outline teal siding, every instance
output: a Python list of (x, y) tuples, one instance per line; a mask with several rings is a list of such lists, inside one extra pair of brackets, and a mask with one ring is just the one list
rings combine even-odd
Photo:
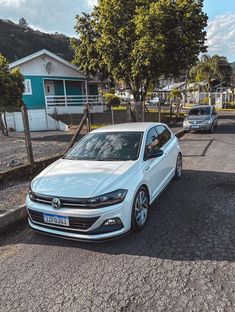
[[(66, 80), (66, 91), (67, 95), (81, 95), (85, 93), (85, 90), (82, 90), (82, 85), (81, 81), (85, 80), (81, 78), (60, 77), (56, 77), (50, 76), (51, 77), (40, 76), (32, 76), (28, 75), (23, 77), (26, 79), (31, 79), (32, 95), (23, 95), (23, 100), (28, 109), (41, 109), (45, 108), (45, 103), (44, 84), (44, 80), (54, 80), (55, 90), (55, 95), (64, 95), (63, 79)], [(92, 85), (92, 92), (89, 94), (97, 94), (93, 88), (93, 86)], [(94, 86), (96, 89), (97, 91), (97, 86)]]
[(23, 100), (27, 108), (32, 109), (38, 109), (45, 108), (45, 101), (43, 85), (43, 78), (38, 76), (25, 76), (25, 79), (31, 79), (32, 95), (23, 95)]
[(96, 85), (89, 85), (88, 88), (88, 94), (91, 95), (97, 95), (98, 93), (98, 86)]
[(67, 95), (81, 95), (83, 94), (82, 90), (82, 86), (81, 82), (77, 81), (66, 81), (66, 91)]
[(64, 94), (64, 90), (63, 81), (59, 80), (55, 80), (54, 82), (55, 94), (57, 96), (63, 96)]

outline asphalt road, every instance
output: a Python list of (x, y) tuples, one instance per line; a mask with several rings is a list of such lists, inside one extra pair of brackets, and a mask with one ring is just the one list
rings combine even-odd
[(148, 226), (139, 234), (132, 233), (122, 239), (102, 244), (92, 244), (62, 240), (33, 233), (25, 223), (0, 234), (0, 312), (15, 311), (159, 311), (201, 311), (224, 312), (235, 311), (235, 137), (235, 114), (224, 113), (220, 118), (219, 126), (214, 134), (192, 133), (185, 135), (181, 140), (184, 157), (184, 176), (179, 182), (173, 181), (154, 204)]

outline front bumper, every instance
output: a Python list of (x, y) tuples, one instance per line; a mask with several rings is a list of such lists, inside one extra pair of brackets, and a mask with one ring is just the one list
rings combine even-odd
[[(47, 234), (61, 237), (71, 239), (84, 240), (97, 241), (124, 235), (124, 234), (129, 232), (131, 228), (131, 203), (125, 199), (122, 203), (108, 207), (96, 209), (85, 209), (63, 208), (56, 210), (51, 205), (31, 201), (27, 195), (26, 206), (29, 216), (29, 225), (35, 230)], [(43, 214), (49, 214), (68, 217), (70, 221), (70, 225), (68, 226), (57, 225), (43, 222)], [(114, 218), (118, 218), (121, 220), (121, 224), (104, 226), (104, 222), (109, 219), (113, 219)]]
[(197, 125), (191, 124), (185, 124), (187, 125), (183, 125), (184, 132), (185, 131), (206, 131), (211, 129), (211, 124), (195, 124)]

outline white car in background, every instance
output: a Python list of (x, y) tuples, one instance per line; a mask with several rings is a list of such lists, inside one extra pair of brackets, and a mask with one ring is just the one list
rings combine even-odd
[(178, 140), (172, 132), (164, 123), (130, 123), (104, 127), (91, 132), (79, 142), (62, 158), (51, 165), (42, 172), (32, 181), (30, 190), (26, 200), (26, 205), (29, 216), (29, 224), (35, 230), (45, 233), (72, 239), (89, 240), (95, 241), (111, 238), (125, 234), (132, 230), (141, 230), (146, 224), (149, 214), (150, 205), (174, 177), (180, 179), (182, 172), (182, 155)]

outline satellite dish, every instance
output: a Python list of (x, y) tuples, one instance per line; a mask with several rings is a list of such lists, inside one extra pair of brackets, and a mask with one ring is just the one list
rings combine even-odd
[(45, 64), (45, 68), (48, 73), (49, 75), (52, 68), (52, 63), (50, 62), (48, 62)]

